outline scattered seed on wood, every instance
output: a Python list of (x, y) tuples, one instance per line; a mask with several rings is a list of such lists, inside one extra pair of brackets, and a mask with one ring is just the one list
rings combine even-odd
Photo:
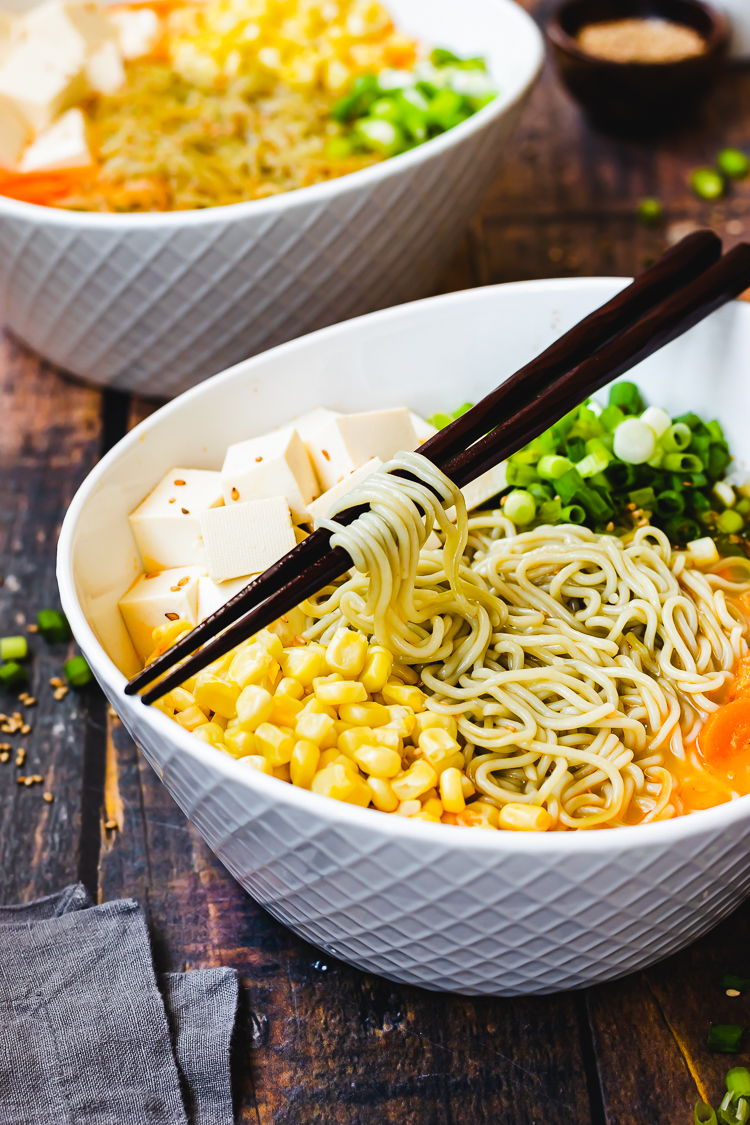
[(48, 803), (52, 803), (54, 799), (52, 792), (45, 792), (43, 795), (43, 799)]
[(38, 625), (34, 623), (29, 623), (27, 626), (27, 631), (33, 634), (38, 632)]
[(58, 677), (54, 677), (49, 680), (49, 685), (54, 688), (64, 687), (64, 681)]
[(7, 763), (10, 758), (10, 754), (7, 752), (2, 752), (0, 755), (0, 763)]
[(69, 689), (63, 685), (62, 687), (56, 688), (53, 694), (55, 700), (60, 701), (67, 695)]
[(36, 705), (37, 701), (36, 697), (31, 696), (27, 696), (27, 697), (24, 701), (25, 707), (31, 707)]
[(740, 991), (735, 989), (730, 988), (726, 990), (726, 995), (730, 997), (737, 997), (741, 995)]
[(23, 724), (20, 729), (20, 733), (24, 735), (28, 735), (31, 731), (32, 727), (28, 724)]

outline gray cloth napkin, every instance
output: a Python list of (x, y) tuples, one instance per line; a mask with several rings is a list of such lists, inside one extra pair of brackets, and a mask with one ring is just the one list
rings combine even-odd
[(3, 1125), (227, 1125), (233, 1122), (229, 1054), (237, 1003), (237, 976), (233, 970), (221, 969), (166, 974), (156, 981), (145, 919), (137, 902), (123, 899), (94, 907), (83, 886), (74, 886), (32, 903), (0, 908), (0, 1120)]

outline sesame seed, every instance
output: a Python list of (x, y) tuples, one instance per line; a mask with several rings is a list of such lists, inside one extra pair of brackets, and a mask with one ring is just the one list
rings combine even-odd
[(190, 580), (189, 576), (185, 576), (177, 582), (177, 587), (180, 588), (188, 584)]
[(24, 778), (24, 784), (28, 787), (32, 786), (34, 783), (34, 777), (30, 776), (28, 776)]
[(741, 995), (740, 991), (732, 988), (726, 990), (726, 995), (730, 997), (737, 997)]
[(16, 781), (18, 785), (25, 785), (27, 780), (25, 776), (23, 776), (19, 775), (16, 779)]
[(320, 450), (327, 461), (330, 461), (330, 455), (328, 451), (324, 449)]
[(182, 514), (190, 514), (189, 510), (183, 507), (181, 510)]
[(54, 799), (52, 792), (44, 792), (43, 797), (44, 801), (48, 803), (52, 803)]
[(234, 501), (238, 501), (240, 497), (240, 493), (236, 487), (233, 487), (231, 491), (231, 497)]
[(26, 707), (31, 707), (36, 705), (37, 701), (35, 697), (31, 696), (27, 696), (23, 702)]
[(64, 681), (58, 677), (54, 677), (49, 680), (49, 685), (54, 688), (58, 688), (64, 686)]
[(32, 728), (29, 724), (23, 724), (20, 729), (21, 734), (26, 735), (30, 733)]
[(6, 752), (2, 752), (0, 755), (0, 762), (5, 763), (9, 762), (10, 754)]
[(170, 498), (168, 502), (170, 504), (172, 504), (176, 502), (176, 498), (172, 497), (174, 498)]
[(259, 456), (255, 458), (256, 463), (262, 462), (263, 458), (262, 456)]
[(27, 624), (27, 631), (30, 633), (38, 633), (38, 625), (33, 623)]
[(177, 486), (185, 486), (186, 484), (185, 480), (180, 479), (176, 479), (173, 483)]
[(145, 574), (145, 580), (150, 580), (160, 576), (161, 571), (153, 571)]
[(170, 592), (180, 592), (180, 586), (177, 585), (175, 586), (170, 587)]
[(179, 614), (174, 612), (166, 612), (165, 615), (168, 620), (173, 621), (179, 620)]

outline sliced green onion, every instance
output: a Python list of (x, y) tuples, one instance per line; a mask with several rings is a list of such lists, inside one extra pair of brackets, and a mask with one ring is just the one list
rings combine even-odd
[(557, 479), (556, 484), (558, 494), (561, 500), (564, 505), (569, 504), (573, 501), (578, 491), (583, 485), (583, 479), (574, 467), (561, 477)]
[(734, 509), (726, 509), (719, 517), (717, 521), (717, 529), (724, 534), (735, 534), (739, 532), (744, 525), (744, 520), (742, 515)]
[(701, 537), (701, 530), (698, 524), (694, 520), (680, 516), (675, 516), (665, 522), (664, 529), (671, 541), (678, 545), (684, 545)]
[(717, 166), (722, 173), (730, 178), (739, 180), (747, 177), (750, 172), (750, 162), (746, 154), (737, 148), (728, 147), (720, 151), (716, 159)]
[(12, 688), (27, 681), (28, 677), (25, 668), (15, 662), (12, 661), (7, 663), (0, 665), (0, 686), (6, 688)]
[(538, 475), (534, 466), (521, 464), (509, 461), (507, 467), (506, 477), (508, 485), (515, 485), (523, 488), (539, 480)]
[(577, 435), (569, 438), (566, 444), (565, 450), (568, 458), (571, 462), (576, 463), (583, 459), (586, 454), (585, 442), (582, 437)]
[(672, 423), (671, 417), (662, 409), (657, 407), (651, 406), (644, 411), (640, 418), (641, 421), (650, 426), (658, 439), (671, 427)]
[(746, 1125), (750, 1112), (750, 1103), (747, 1098), (741, 1097), (737, 1098), (732, 1092), (728, 1091), (721, 1102), (718, 1113), (718, 1121), (723, 1125)]
[(726, 1076), (726, 1086), (728, 1091), (739, 1097), (750, 1097), (750, 1070), (745, 1067), (737, 1067), (729, 1070)]
[(16, 636), (12, 637), (5, 637), (0, 639), (0, 658), (4, 661), (23, 661), (28, 655), (28, 643), (26, 637), (22, 636)]
[(656, 469), (661, 468), (665, 454), (661, 445), (657, 444), (653, 455), (646, 462), (649, 467)]
[(656, 497), (652, 487), (646, 487), (629, 492), (628, 497), (630, 502), (636, 505), (637, 508), (646, 509), (653, 511), (656, 506)]
[(665, 490), (659, 494), (656, 500), (656, 511), (658, 515), (663, 516), (681, 515), (685, 507), (685, 501), (682, 495), (678, 492), (671, 490)]
[(736, 500), (736, 495), (734, 489), (725, 481), (715, 481), (713, 488), (713, 492), (726, 507), (731, 507), (735, 506)]
[(637, 418), (627, 418), (617, 428), (614, 432), (614, 452), (624, 462), (637, 465), (646, 462), (654, 453), (656, 446), (656, 438), (653, 430)]
[(473, 408), (474, 404), (469, 402), (465, 402), (455, 411), (454, 411), (452, 416), (454, 420), (455, 420), (463, 415)]
[(703, 471), (703, 464), (700, 459), (693, 454), (685, 453), (667, 453), (664, 458), (663, 462), (663, 466), (667, 471), (679, 473), (697, 473)]
[(515, 523), (521, 526), (531, 523), (536, 514), (536, 504), (532, 495), (527, 491), (519, 489), (514, 489), (507, 496), (503, 511), (506, 516)]
[(57, 610), (46, 609), (38, 612), (37, 621), (39, 631), (48, 643), (59, 643), (69, 640), (71, 635), (67, 620), (63, 613)]
[(406, 139), (400, 128), (390, 120), (373, 117), (365, 117), (358, 120), (353, 131), (354, 138), (367, 149), (387, 157), (395, 155), (404, 150), (407, 146)]
[(528, 490), (534, 498), (538, 505), (552, 500), (553, 496), (552, 485), (540, 481), (533, 482), (528, 486)]
[(580, 475), (585, 478), (591, 477), (605, 470), (610, 462), (611, 459), (606, 450), (596, 450), (588, 455), (576, 464), (576, 468)]
[(741, 977), (733, 974), (723, 974), (721, 981), (721, 987), (724, 989), (732, 989), (742, 993), (750, 991), (750, 979)]
[(91, 682), (93, 678), (93, 674), (87, 662), (83, 656), (77, 655), (65, 662), (63, 670), (66, 678), (71, 687), (77, 688), (82, 687)]
[(652, 227), (658, 225), (664, 214), (664, 208), (660, 201), (655, 198), (651, 197), (642, 199), (638, 207), (637, 215), (640, 222), (647, 227)]
[(681, 452), (687, 449), (691, 442), (692, 436), (692, 431), (685, 423), (678, 422), (671, 425), (667, 431), (661, 436), (661, 444), (666, 452)]
[(746, 1027), (739, 1025), (715, 1024), (710, 1027), (707, 1043), (708, 1049), (714, 1051), (726, 1053), (738, 1053), (741, 1049), (746, 1033)]
[(586, 513), (584, 508), (577, 504), (572, 504), (562, 509), (560, 516), (560, 522), (567, 524), (573, 524), (578, 525), (583, 524), (586, 517)]
[(721, 197), (724, 193), (725, 187), (724, 180), (720, 173), (713, 168), (705, 167), (694, 170), (690, 178), (690, 184), (695, 194), (702, 199), (712, 201)]
[(731, 456), (725, 443), (711, 443), (709, 450), (709, 456), (707, 470), (712, 479), (719, 478), (732, 460)]
[(627, 417), (617, 404), (610, 404), (602, 412), (599, 419), (603, 427), (608, 431), (612, 431)]
[(538, 510), (538, 519), (544, 524), (556, 524), (560, 522), (562, 513), (562, 507), (561, 502), (558, 497), (545, 501)]
[(617, 491), (629, 489), (636, 482), (636, 473), (634, 467), (628, 464), (621, 462), (611, 462), (606, 471), (606, 474), (612, 488)]
[(718, 442), (725, 442), (724, 434), (720, 425), (715, 419), (707, 423), (707, 427), (711, 440)]
[(427, 419), (429, 423), (439, 430), (447, 427), (454, 420), (452, 416), (444, 413), (437, 413), (428, 419)]
[(744, 516), (750, 512), (750, 498), (742, 497), (735, 505), (737, 511), (741, 512)]
[(567, 458), (554, 454), (541, 457), (536, 467), (540, 478), (551, 480), (556, 480), (567, 472), (573, 467), (571, 463)]
[(694, 1112), (694, 1125), (718, 1125), (716, 1114), (712, 1107), (705, 1102), (699, 1101), (695, 1103)]
[(625, 381), (611, 385), (609, 396), (609, 405), (617, 405), (627, 414), (639, 414), (645, 409), (640, 393), (636, 385), (630, 382)]

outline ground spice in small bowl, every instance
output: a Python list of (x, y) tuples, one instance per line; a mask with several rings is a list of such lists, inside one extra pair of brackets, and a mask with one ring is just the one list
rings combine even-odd
[(706, 50), (706, 42), (698, 32), (689, 26), (658, 18), (628, 18), (590, 24), (581, 28), (576, 37), (579, 46), (588, 54), (601, 59), (617, 63), (662, 64), (672, 63), (702, 55)]

